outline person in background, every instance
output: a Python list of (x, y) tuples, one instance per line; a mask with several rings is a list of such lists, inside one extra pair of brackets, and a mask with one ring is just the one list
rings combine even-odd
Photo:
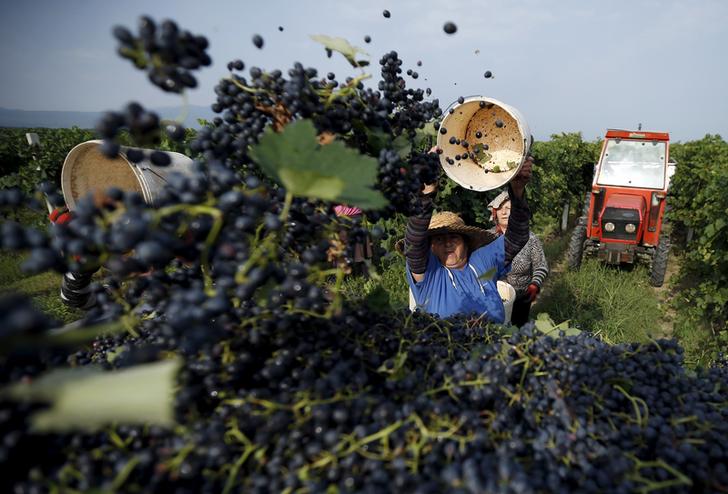
[(404, 243), (404, 251), (406, 259), (406, 276), (417, 306), (429, 313), (437, 314), (443, 318), (455, 315), (476, 316), (497, 323), (503, 323), (505, 319), (505, 310), (496, 285), (497, 279), (509, 271), (512, 260), (529, 240), (529, 223), (530, 214), (524, 194), (525, 187), (530, 179), (533, 160), (529, 155), (519, 173), (509, 184), (507, 193), (513, 205), (511, 224), (506, 233), (486, 245), (488, 232), (482, 229), (466, 225), (456, 213), (443, 212), (433, 216), (433, 201), (436, 185), (424, 185), (421, 197), (422, 213), (408, 218)]
[[(372, 258), (372, 248), (371, 241), (368, 234), (364, 242), (356, 242), (353, 247), (353, 265), (351, 266), (353, 274), (366, 274), (366, 261)], [(357, 207), (340, 204), (334, 207), (334, 211), (337, 217), (360, 218), (363, 214), (361, 209)], [(343, 227), (339, 232), (339, 239), (345, 245), (348, 240), (348, 231)], [(343, 259), (337, 258), (335, 264), (343, 263)]]
[[(96, 305), (96, 298), (90, 287), (94, 273), (71, 272), (64, 273), (61, 284), (60, 296), (63, 303), (68, 306), (85, 310), (89, 310)], [(56, 208), (49, 213), (49, 220), (56, 225), (64, 225), (71, 221), (73, 216), (70, 210), (66, 206)]]
[[(549, 272), (548, 265), (541, 242), (533, 232), (529, 232), (528, 242), (513, 259), (511, 263), (511, 271), (502, 278), (516, 289), (516, 297), (513, 307), (511, 321), (513, 325), (520, 326), (528, 322), (531, 304), (535, 301)], [(492, 234), (500, 236), (507, 232), (511, 215), (511, 201), (505, 192), (498, 195), (488, 206), (492, 212), (492, 216), (495, 226), (489, 230)]]

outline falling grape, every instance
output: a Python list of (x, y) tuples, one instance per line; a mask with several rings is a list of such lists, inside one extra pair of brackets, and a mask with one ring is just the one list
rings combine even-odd
[(452, 22), (446, 22), (443, 27), (444, 32), (448, 34), (454, 34), (457, 30), (457, 26)]

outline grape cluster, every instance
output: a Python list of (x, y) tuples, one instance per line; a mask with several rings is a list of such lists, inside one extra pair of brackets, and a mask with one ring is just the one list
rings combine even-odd
[(378, 87), (382, 91), (383, 99), (382, 105), (389, 111), (397, 110), (393, 115), (392, 130), (395, 134), (406, 133), (412, 138), (416, 129), (421, 128), (427, 123), (440, 116), (442, 112), (439, 106), (439, 100), (425, 101), (425, 90), (406, 88), (406, 82), (400, 75), (402, 71), (401, 66), (403, 62), (398, 56), (397, 51), (391, 51), (383, 56), (380, 60), (382, 78)]
[[(116, 157), (120, 149), (117, 139), (122, 129), (128, 129), (130, 136), (139, 146), (154, 147), (160, 144), (162, 129), (160, 118), (155, 112), (146, 110), (142, 105), (136, 102), (130, 102), (121, 112), (111, 111), (105, 113), (97, 123), (96, 132), (103, 140), (100, 150), (110, 158)], [(133, 163), (138, 163), (148, 158), (154, 164), (158, 166), (167, 166), (172, 162), (168, 153), (156, 150), (148, 152), (135, 148), (128, 148), (125, 153), (128, 160)], [(171, 140), (179, 142), (185, 138), (185, 129), (181, 124), (172, 123), (164, 126), (164, 131)]]
[[(211, 108), (222, 116), (215, 118), (211, 127), (203, 128), (191, 144), (193, 152), (199, 153), (207, 160), (217, 160), (234, 169), (256, 173), (256, 166), (248, 156), (249, 147), (256, 144), (265, 129), (281, 130), (290, 121), (303, 118), (311, 119), (321, 135), (333, 135), (344, 137), (347, 143), (367, 153), (380, 152), (381, 144), (373, 144), (375, 138), (382, 133), (394, 137), (402, 135), (411, 140), (431, 121), (441, 115), (438, 100), (426, 101), (424, 90), (407, 88), (401, 76), (401, 61), (395, 51), (382, 57), (382, 77), (378, 91), (365, 87), (361, 81), (348, 77), (341, 84), (331, 72), (321, 79), (317, 70), (297, 63), (287, 71), (288, 78), (279, 69), (267, 73), (258, 67), (250, 67), (249, 78), (231, 72), (244, 69), (245, 65), (240, 59), (229, 63), (230, 77), (220, 81), (215, 90), (218, 98)], [(415, 172), (394, 180), (385, 189), (389, 197), (400, 196), (411, 202), (412, 196), (408, 191), (409, 183), (395, 190), (393, 184), (433, 175), (438, 167), (434, 162), (416, 158)], [(392, 175), (392, 169), (380, 157), (382, 175)], [(415, 205), (402, 202), (403, 208), (394, 207), (406, 215)], [(427, 172), (420, 171), (426, 161), (433, 168)], [(393, 146), (385, 144), (385, 149), (391, 151)]]
[(170, 20), (165, 20), (158, 26), (151, 17), (143, 16), (139, 19), (137, 36), (124, 26), (113, 27), (113, 35), (120, 44), (117, 50), (120, 56), (131, 61), (136, 68), (146, 70), (150, 81), (158, 87), (167, 92), (181, 93), (187, 88), (195, 88), (198, 82), (191, 72), (212, 64), (212, 60), (206, 52), (209, 44), (206, 37), (193, 34), (186, 30), (180, 30), (176, 23)]
[(422, 184), (432, 184), (438, 180), (440, 168), (439, 159), (437, 153), (420, 153), (412, 154), (408, 160), (404, 161), (397, 152), (385, 149), (380, 152), (378, 186), (389, 202), (389, 213), (399, 212), (408, 216), (421, 213), (421, 203), (418, 199), (421, 192)]

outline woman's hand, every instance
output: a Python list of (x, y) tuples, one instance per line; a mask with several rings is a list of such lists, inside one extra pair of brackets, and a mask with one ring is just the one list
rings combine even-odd
[(534, 163), (533, 157), (529, 155), (524, 162), (518, 174), (510, 182), (512, 189), (517, 198), (521, 198), (525, 189), (526, 184), (529, 182), (532, 174), (532, 167)]

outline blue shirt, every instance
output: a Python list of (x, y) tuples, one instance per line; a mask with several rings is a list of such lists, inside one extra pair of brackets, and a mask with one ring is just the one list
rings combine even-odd
[[(510, 266), (505, 267), (505, 240), (503, 235), (496, 240), (472, 252), (467, 264), (461, 269), (450, 269), (445, 267), (430, 250), (424, 278), (421, 282), (415, 282), (408, 265), (406, 270), (408, 282), (418, 307), (429, 313), (438, 314), (442, 319), (456, 314), (482, 316), (493, 322), (504, 323), (505, 313), (502, 301), (498, 292), (496, 282), (498, 278), (508, 273)], [(478, 279), (493, 270), (492, 276), (486, 279)]]

